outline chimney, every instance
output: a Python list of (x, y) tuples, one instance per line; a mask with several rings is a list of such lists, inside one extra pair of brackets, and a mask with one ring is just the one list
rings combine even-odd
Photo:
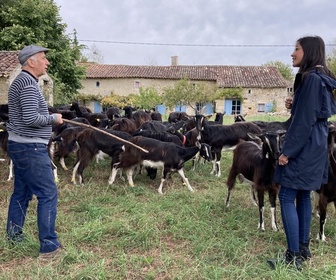
[(178, 56), (172, 56), (171, 59), (171, 66), (178, 66)]

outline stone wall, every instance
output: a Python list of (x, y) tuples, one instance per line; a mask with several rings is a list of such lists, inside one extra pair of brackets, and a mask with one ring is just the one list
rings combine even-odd
[[(6, 104), (8, 101), (8, 90), (10, 86), (10, 85), (15, 78), (21, 71), (21, 67), (20, 65), (12, 71), (8, 77), (0, 77), (0, 104)], [(53, 106), (53, 82), (50, 76), (46, 74), (46, 75), (41, 76), (39, 79), (39, 85), (47, 102), (49, 106)]]
[[(122, 78), (120, 79), (87, 79), (82, 82), (83, 88), (79, 91), (83, 94), (99, 94), (103, 96), (108, 96), (112, 93), (118, 95), (126, 96), (130, 94), (139, 94), (139, 87), (147, 88), (148, 87), (153, 87), (157, 89), (159, 93), (162, 93), (165, 87), (172, 87), (178, 80), (152, 79), (128, 79)], [(284, 103), (285, 98), (287, 95), (287, 88), (244, 88), (243, 95), (244, 99), (242, 103), (242, 113), (248, 115), (261, 113), (258, 110), (259, 105), (272, 103), (275, 106), (276, 112), (281, 113), (287, 112)], [(216, 100), (216, 112), (224, 112), (225, 100)], [(187, 108), (187, 114), (193, 115), (194, 113), (193, 108)], [(208, 84), (213, 86), (216, 83), (213, 81), (209, 81)]]

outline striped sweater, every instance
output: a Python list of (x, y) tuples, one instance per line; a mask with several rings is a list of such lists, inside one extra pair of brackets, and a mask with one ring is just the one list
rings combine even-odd
[(14, 80), (9, 88), (8, 97), (9, 119), (8, 123), (6, 126), (9, 133), (9, 140), (26, 143), (43, 143), (47, 144), (51, 136), (52, 130), (51, 124), (55, 120), (54, 116), (49, 114), (48, 107), (44, 97), (39, 87), (37, 79), (28, 72), (23, 70)]

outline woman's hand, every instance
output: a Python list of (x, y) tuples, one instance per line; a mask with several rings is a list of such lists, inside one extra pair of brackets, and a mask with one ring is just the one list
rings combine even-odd
[(287, 109), (291, 109), (292, 107), (293, 98), (291, 97), (287, 97), (285, 100), (285, 106)]
[(288, 157), (282, 154), (281, 154), (279, 158), (278, 159), (278, 164), (284, 166), (288, 164)]

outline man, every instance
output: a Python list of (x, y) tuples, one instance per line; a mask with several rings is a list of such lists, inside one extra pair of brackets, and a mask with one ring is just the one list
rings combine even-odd
[(8, 153), (14, 164), (14, 189), (10, 201), (8, 213), (7, 230), (8, 239), (12, 242), (22, 241), (24, 237), (23, 232), (23, 228), (29, 203), (34, 194), (38, 199), (37, 214), (37, 218), (40, 246), (40, 250), (39, 257), (43, 259), (52, 258), (60, 254), (61, 248), (55, 229), (58, 196), (57, 195), (57, 187), (54, 180), (51, 163), (47, 147), (52, 131), (52, 124), (59, 124), (63, 123), (62, 114), (49, 114), (47, 104), (38, 84), (38, 78), (45, 74), (49, 64), (46, 55), (49, 49), (34, 45), (30, 45), (23, 48), (19, 53), (18, 58), (22, 66), (22, 70), (12, 83), (9, 89), (8, 96), (9, 120), (7, 125), (8, 135)]

